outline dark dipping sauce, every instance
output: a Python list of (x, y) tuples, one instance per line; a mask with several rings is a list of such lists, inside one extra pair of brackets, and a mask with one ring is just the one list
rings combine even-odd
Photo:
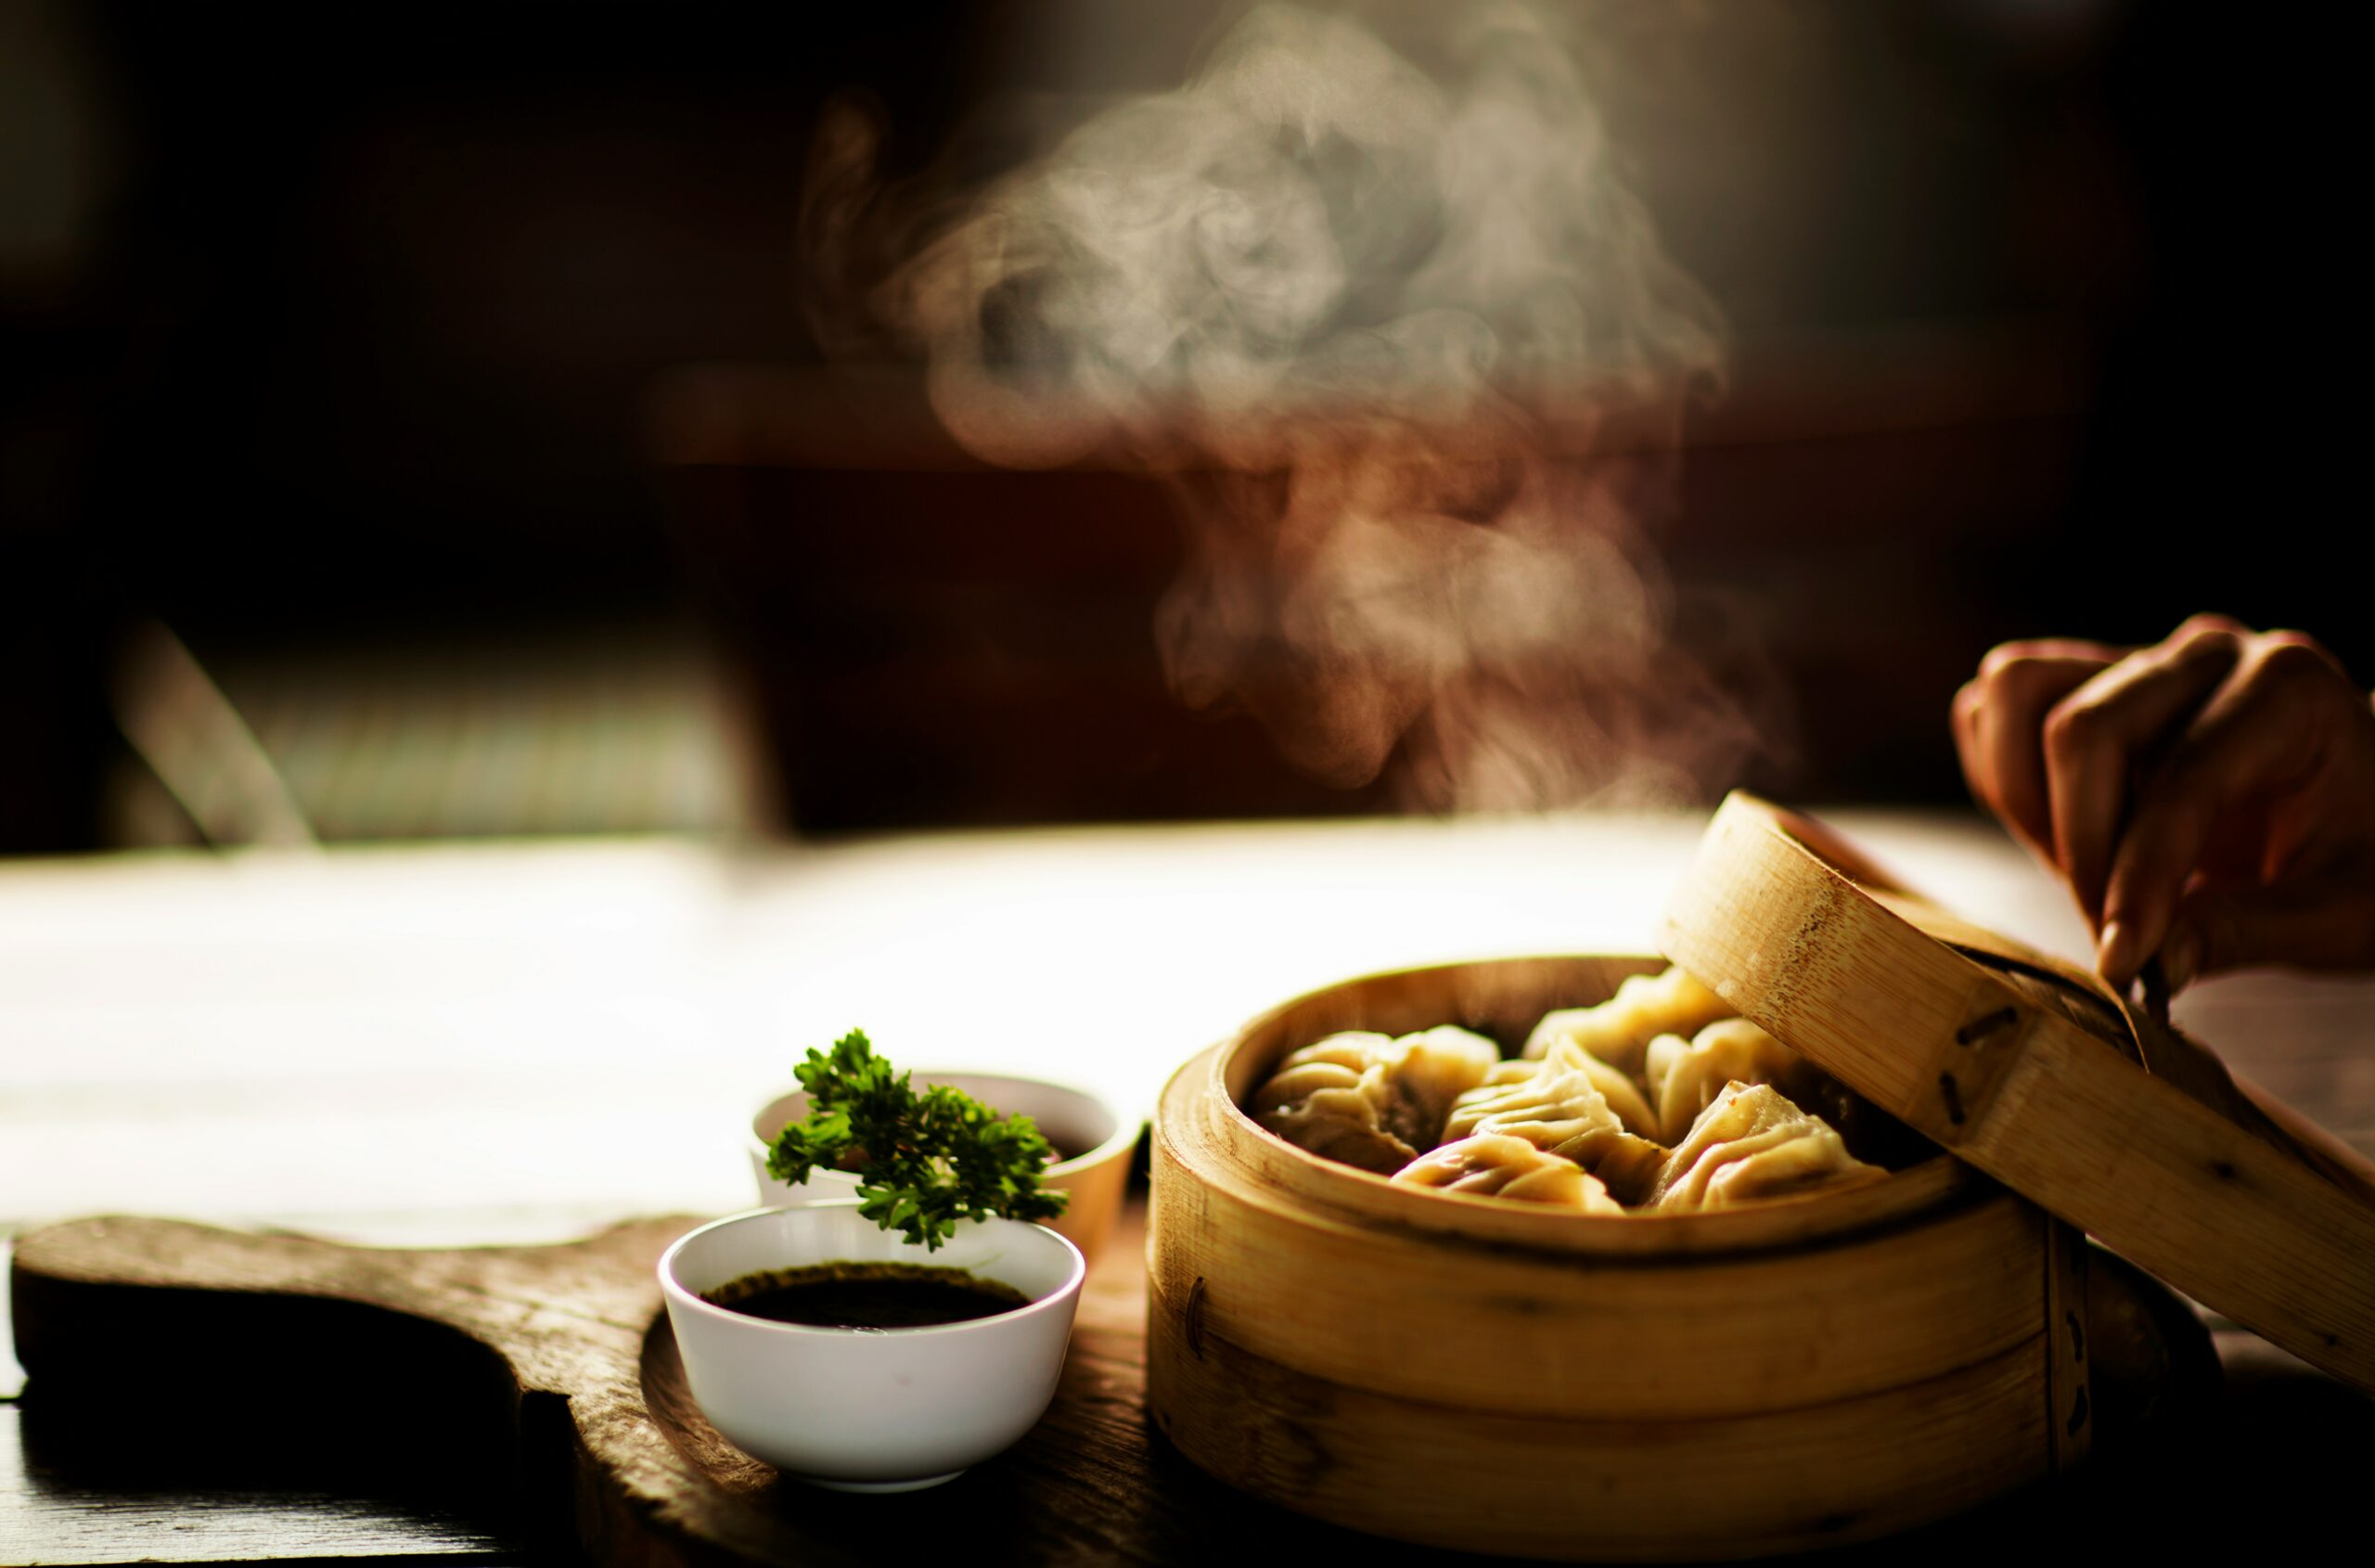
[(703, 1300), (720, 1307), (772, 1321), (808, 1326), (879, 1330), (925, 1327), (984, 1318), (1028, 1305), (1031, 1299), (1010, 1286), (953, 1267), (890, 1263), (832, 1262), (790, 1269), (763, 1271), (743, 1276), (701, 1294)]

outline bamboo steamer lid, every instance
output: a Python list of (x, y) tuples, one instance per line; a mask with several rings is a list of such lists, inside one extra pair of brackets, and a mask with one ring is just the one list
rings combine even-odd
[(2375, 1167), (2287, 1108), (2232, 1077), (2215, 1055), (2114, 996), (2093, 975), (1969, 923), (1903, 888), (1822, 825), (1738, 791), (1717, 812), (1662, 922), (1661, 949), (1759, 1025), (1921, 1133), (2178, 1289), (2363, 1392), (2375, 1393)]

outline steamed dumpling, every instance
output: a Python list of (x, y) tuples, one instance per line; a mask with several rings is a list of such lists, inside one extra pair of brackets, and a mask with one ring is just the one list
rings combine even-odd
[(1260, 1125), (1315, 1154), (1388, 1176), (1416, 1157), (1417, 1151), (1383, 1127), (1380, 1111), (1388, 1101), (1380, 1047), (1391, 1047), (1390, 1038), (1380, 1035), (1340, 1034), (1291, 1053), (1257, 1092), (1250, 1108)]
[(1259, 1125), (1314, 1153), (1381, 1174), (1395, 1172), (1441, 1138), (1445, 1117), (1460, 1093), (1481, 1083), (1498, 1059), (1497, 1048), (1487, 1038), (1444, 1026), (1395, 1039), (1379, 1033), (1340, 1033), (1291, 1053), (1255, 1095), (1251, 1108)]
[(1261, 1126), (1315, 1154), (1416, 1186), (1503, 1197), (1589, 1213), (1680, 1213), (1733, 1208), (1809, 1190), (1880, 1180), (1885, 1171), (1853, 1156), (1829, 1116), (1857, 1103), (1831, 1078), (1678, 970), (1628, 980), (1609, 1003), (1547, 1014), (1528, 1044), (1529, 1058), (1502, 1062), (1491, 1039), (1448, 1025), (1394, 1037), (1373, 1032), (1340, 1032), (1288, 1055), (1247, 1103)]
[(1545, 1151), (1567, 1158), (1598, 1176), (1621, 1200), (1638, 1197), (1639, 1177), (1655, 1170), (1662, 1161), (1663, 1150), (1628, 1131), (1586, 1068), (1546, 1060), (1534, 1073), (1498, 1084), (1487, 1083), (1458, 1097), (1443, 1130), (1446, 1142), (1483, 1133), (1512, 1136)]
[(1571, 1161), (1542, 1150), (1516, 1137), (1483, 1133), (1447, 1143), (1413, 1162), (1391, 1178), (1396, 1183), (1477, 1196), (1494, 1196), (1598, 1214), (1621, 1215), (1624, 1211), (1599, 1180)]
[(1670, 1155), (1663, 1145), (1640, 1137), (1628, 1135), (1603, 1147), (1596, 1155), (1591, 1171), (1615, 1200), (1627, 1208), (1637, 1208), (1650, 1203)]
[(1670, 1144), (1682, 1142), (1702, 1112), (1721, 1095), (1728, 1083), (1773, 1086), (1793, 1102), (1806, 1101), (1821, 1086), (1820, 1071), (1782, 1042), (1746, 1019), (1729, 1018), (1707, 1025), (1688, 1040), (1677, 1034), (1662, 1035), (1650, 1043), (1644, 1059), (1645, 1081), (1656, 1106), (1656, 1120), (1646, 1134)]
[[(1515, 1081), (1527, 1071), (1581, 1071), (1598, 1089), (1627, 1131), (1653, 1140), (1659, 1137), (1660, 1121), (1650, 1101), (1634, 1079), (1596, 1057), (1572, 1040), (1562, 1038), (1554, 1043), (1540, 1063), (1522, 1060), (1504, 1063), (1495, 1071), (1505, 1081)], [(1487, 1083), (1496, 1081), (1488, 1074)]]
[(1668, 1158), (1649, 1198), (1649, 1207), (1662, 1213), (1726, 1209), (1816, 1189), (1877, 1180), (1885, 1173), (1853, 1158), (1833, 1128), (1797, 1107), (1770, 1086), (1730, 1083), (1699, 1116), (1687, 1137)]
[(1441, 1026), (1397, 1038), (1384, 1064), (1389, 1100), (1381, 1114), (1388, 1129), (1416, 1149), (1428, 1150), (1443, 1140), (1448, 1113), (1459, 1097), (1482, 1085), (1501, 1061), (1498, 1045), (1484, 1036), (1453, 1026)]
[(1586, 1073), (1578, 1068), (1555, 1068), (1546, 1062), (1531, 1073), (1485, 1084), (1457, 1098), (1443, 1129), (1446, 1142), (1483, 1132), (1516, 1135), (1537, 1148), (1573, 1159), (1624, 1132), (1622, 1122)]
[(1735, 1015), (1738, 1010), (1679, 968), (1670, 968), (1659, 974), (1628, 976), (1611, 998), (1594, 1007), (1556, 1010), (1546, 1015), (1531, 1034), (1522, 1055), (1532, 1059), (1544, 1059), (1556, 1042), (1564, 1039), (1623, 1073), (1638, 1073), (1648, 1043), (1663, 1034), (1692, 1035), (1711, 1022)]

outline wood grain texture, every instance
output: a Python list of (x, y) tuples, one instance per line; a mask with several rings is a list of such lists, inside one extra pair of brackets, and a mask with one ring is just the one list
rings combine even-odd
[[(35, 1389), (64, 1382), (83, 1399), (100, 1398), (199, 1354), (343, 1361), (357, 1351), (398, 1378), (432, 1362), (503, 1373), (491, 1397), (453, 1412), (462, 1425), (496, 1426), (538, 1510), (555, 1514), (604, 1562), (857, 1562), (884, 1518), (879, 1500), (827, 1497), (741, 1456), (717, 1437), (686, 1396), (652, 1269), (661, 1250), (696, 1220), (672, 1216), (619, 1227), (572, 1246), (417, 1252), (364, 1250), (293, 1236), (235, 1232), (163, 1221), (109, 1219), (53, 1227), (20, 1238), (10, 1283), (20, 1351)], [(1133, 1481), (1142, 1481), (1147, 1459), (1135, 1370), (1142, 1309), (1134, 1233), (1120, 1238), (1121, 1266), (1101, 1271), (1085, 1292), (1059, 1407), (1021, 1448), (993, 1463), (995, 1488), (1020, 1491), (1018, 1508), (1047, 1522), (1015, 1543), (1021, 1562), (1085, 1525), (1071, 1473), (1084, 1457), (1118, 1450)], [(970, 1475), (921, 1510), (944, 1521), (951, 1545), (963, 1540), (982, 1484)], [(1066, 1509), (1034, 1509), (1033, 1488), (1063, 1491)]]
[(2049, 1221), (2046, 1240), (2044, 1331), (2046, 1338), (2045, 1418), (2055, 1472), (2075, 1472), (2092, 1450), (2097, 1425), (2086, 1325), (2091, 1251), (2083, 1233), (2059, 1221)]
[[(1144, 1416), (1144, 1218), (1133, 1209), (1085, 1287), (1063, 1377), (1049, 1414), (1018, 1446), (936, 1490), (885, 1498), (822, 1492), (788, 1480), (727, 1446), (690, 1403), (652, 1274), (658, 1253), (692, 1218), (652, 1219), (563, 1247), (384, 1251), (162, 1221), (115, 1219), (54, 1227), (21, 1239), (10, 1289), (34, 1396), (85, 1411), (127, 1399), (207, 1357), (243, 1372), (206, 1390), (229, 1402), (258, 1394), (251, 1372), (277, 1369), (284, 1385), (265, 1404), (324, 1424), (318, 1442), (344, 1441), (326, 1426), (333, 1404), (348, 1432), (370, 1433), (381, 1401), (415, 1387), (434, 1406), (435, 1433), (406, 1427), (403, 1441), (443, 1443), (518, 1487), (525, 1524), (461, 1535), (442, 1513), (411, 1529), (382, 1523), (377, 1549), (399, 1553), (499, 1550), (526, 1539), (571, 1542), (601, 1564), (826, 1564), (881, 1562), (887, 1527), (913, 1552), (986, 1564), (1098, 1562), (1179, 1564), (1214, 1561), (1254, 1536), (1316, 1559), (1343, 1549), (1336, 1531), (1230, 1491), (1176, 1458)], [(302, 1491), (286, 1530), (266, 1522), (245, 1540), (257, 1555), (340, 1554), (335, 1523), (305, 1518)], [(271, 1416), (230, 1438), (271, 1449), (270, 1462), (300, 1468), (315, 1438)], [(123, 1560), (130, 1525), (96, 1533), (83, 1561)], [(225, 1488), (222, 1499), (237, 1512), (243, 1491)], [(186, 1480), (173, 1496), (199, 1496)]]
[[(1786, 830), (1762, 802), (1735, 794), (1719, 812), (1669, 908), (1661, 945), (1748, 1015), (1887, 1110), (2180, 1289), (2364, 1391), (2375, 1391), (2375, 1208), (2257, 1124), (2248, 1129), (2174, 1079), (2150, 1073), (2061, 1009), (2040, 1006), (2009, 979), (1964, 956), (1872, 897)], [(1971, 942), (1967, 926), (1941, 924)]]
[(178, 1434), (151, 1431), (128, 1445), (121, 1429), (104, 1430), (70, 1409), (39, 1401), (0, 1406), (0, 1563), (96, 1566), (139, 1562), (233, 1562), (273, 1559), (460, 1561), (480, 1564), (529, 1562), (532, 1542), (502, 1506), (488, 1507), (464, 1485), (392, 1484), (388, 1475), (358, 1465), (341, 1433), (316, 1438), (340, 1454), (337, 1464), (292, 1454), (263, 1437), (250, 1444), (219, 1420), (182, 1422)]
[[(605, 1314), (577, 1312), (536, 1282), (546, 1261), (559, 1288), (616, 1304), (642, 1288), (659, 1247), (685, 1220), (654, 1221), (561, 1249), (511, 1249), (476, 1261), (430, 1254), (417, 1296), (404, 1285), (409, 1254), (149, 1221), (37, 1232), (13, 1282), (37, 1369), (25, 1405), (81, 1429), (81, 1453), (29, 1443), (45, 1509), (89, 1508), (94, 1526), (69, 1543), (0, 1536), (8, 1562), (222, 1561), (239, 1555), (531, 1561), (569, 1541), (598, 1563), (807, 1565), (883, 1561), (884, 1529), (894, 1527), (906, 1554), (994, 1564), (1091, 1562), (1184, 1566), (1247, 1556), (1419, 1564), (1446, 1562), (1440, 1552), (1342, 1531), (1213, 1481), (1161, 1439), (1145, 1413), (1143, 1215), (1134, 1210), (1088, 1284), (1059, 1394), (1046, 1420), (1015, 1448), (942, 1488), (884, 1499), (824, 1493), (788, 1481), (727, 1446), (687, 1400), (672, 1338), (656, 1308), (623, 1340)], [(2198, 1326), (2149, 1281), (2098, 1271), (2088, 1304), (2090, 1332), (2126, 1370), (2104, 1399), (2131, 1446), (2172, 1432), (2173, 1411), (2199, 1407), (2215, 1372)], [(413, 1446), (517, 1486), (522, 1523), (489, 1508), (422, 1503), (353, 1484), (357, 1459), (375, 1472), (419, 1459)], [(473, 1336), (410, 1313), (475, 1297), (462, 1315), (539, 1340), (543, 1374), (579, 1382), (568, 1400), (520, 1395), (522, 1380)], [(1991, 1541), (1998, 1550), (2063, 1523), (2076, 1495), (2047, 1494), (1906, 1544), (1932, 1553)], [(125, 1434), (95, 1415), (178, 1372), (182, 1422), (165, 1424), (144, 1469), (100, 1452)], [(1810, 1542), (1838, 1540), (1904, 1516), (1898, 1501), (1881, 1497), (1874, 1516), (1797, 1518)], [(1936, 1389), (1939, 1406), (1990, 1397), (1983, 1374)], [(1659, 1485), (1676, 1493), (1697, 1452), (1671, 1449)], [(1925, 1420), (1908, 1417), (1907, 1440), (1944, 1467)], [(1304, 1472), (1336, 1464), (1325, 1448), (1300, 1450)], [(421, 1420), (391, 1424), (392, 1412), (410, 1400)], [(1651, 1441), (1635, 1422), (1601, 1433)], [(318, 1459), (335, 1450), (351, 1461), (326, 1471)], [(1617, 1456), (1623, 1474), (1648, 1468)]]
[(2059, 1446), (2051, 1434), (2060, 1404), (2076, 1405), (2083, 1379), (2048, 1334), (2049, 1313), (2083, 1302), (2083, 1279), (2054, 1277), (2050, 1221), (2033, 1204), (1983, 1182), (1965, 1186), (1943, 1156), (1868, 1188), (1711, 1215), (1590, 1215), (1406, 1189), (1292, 1148), (1246, 1117), (1240, 1104), (1286, 1053), (1338, 1028), (1402, 1031), (1451, 1021), (1515, 1039), (1547, 1009), (1596, 1003), (1657, 959), (1585, 957), (1483, 961), (1360, 977), (1277, 1008), (1175, 1075), (1154, 1119), (1149, 1408), (1186, 1455), (1232, 1484), (1316, 1516), (1408, 1540), (1566, 1560), (1756, 1554), (1882, 1535), (2012, 1491), (2085, 1453), (2085, 1414)]
[(1787, 1552), (1874, 1537), (1962, 1510), (2045, 1476), (2051, 1461), (2036, 1341), (1930, 1381), (1805, 1409), (1692, 1420), (1593, 1421), (1555, 1416), (1508, 1416), (1380, 1396), (1254, 1355), (1204, 1326), (1190, 1326), (1191, 1308), (1158, 1292), (1149, 1341), (1157, 1421), (1182, 1450), (1251, 1493), (1339, 1523), (1448, 1548), (1564, 1561), (1683, 1560)]
[[(1157, 1213), (1149, 1266), (1158, 1292), (1183, 1301), (1200, 1279), (1202, 1325), (1257, 1356), (1347, 1386), (1464, 1410), (1603, 1420), (1682, 1420), (1796, 1408), (1925, 1380), (2038, 1340), (2047, 1230), (2035, 1207), (1999, 1189), (1951, 1199), (1916, 1224), (1885, 1225), (1828, 1243), (1715, 1257), (1696, 1251), (1661, 1263), (1635, 1249), (1595, 1256), (1410, 1227), (1335, 1202), (1334, 1169), (1293, 1187), (1276, 1185), (1247, 1153), (1275, 1140), (1256, 1128), (1222, 1125), (1203, 1061), (1177, 1076), (1159, 1111), (1154, 1177)], [(1663, 1228), (1671, 1219), (1631, 1217), (1589, 1221), (1595, 1229)]]
[[(802, 844), (777, 855), (618, 842), (336, 851), (304, 863), (169, 855), (0, 865), (0, 1226), (165, 1205), (217, 1224), (275, 1224), (369, 1239), (383, 1245), (527, 1240), (573, 1236), (619, 1214), (717, 1210), (749, 1200), (731, 1137), (756, 1087), (784, 1072), (783, 1041), (828, 1037), (861, 1015), (883, 1037), (938, 1039), (952, 1060), (1080, 1081), (1140, 1105), (1190, 1050), (1316, 979), (1453, 955), (1650, 948), (1655, 917), (1705, 826), (1704, 814), (1071, 830)], [(78, 1379), (57, 1377), (0, 1408), (0, 1472), (15, 1454), (19, 1489), (0, 1484), (0, 1562), (443, 1554), (461, 1562), (526, 1551), (505, 1502), (456, 1515), (443, 1489), (429, 1502), (389, 1497), (376, 1372), (302, 1402), (304, 1443), (275, 1422), (227, 1428), (225, 1398), (199, 1393), (210, 1356), (167, 1368), (181, 1420), (109, 1426)], [(1850, 1562), (2003, 1562), (2041, 1543), (2181, 1562), (2208, 1549), (2256, 1553), (2354, 1530), (2375, 1406), (2241, 1329), (2219, 1331), (2227, 1394), (2138, 1478), (2121, 1457), (2108, 1329), (2090, 1333), (2101, 1444), (2082, 1484), (1844, 1554)], [(2176, 1016), (2250, 1079), (2375, 1154), (2375, 980), (2263, 973), (2221, 976), (2182, 993)], [(1442, 1561), (1430, 1552), (1354, 1538), (1213, 1484), (1159, 1441), (1143, 1471), (1109, 1451), (1080, 1472), (1097, 1488), (1080, 1506), (1118, 1538), (1179, 1542), (1122, 1561), (1205, 1562), (1277, 1542), (1316, 1560)], [(2086, 933), (2065, 893), (1991, 825), (1971, 813), (1845, 812), (1832, 818), (1905, 875), (1998, 931), (2083, 957)], [(485, 1411), (422, 1391), (417, 1442), (455, 1451)], [(1131, 1503), (1151, 1521), (1143, 1538), (1109, 1498), (1143, 1477), (1162, 1497)], [(2128, 1391), (2185, 1386), (2168, 1365), (2125, 1369)], [(1050, 990), (1042, 960), (1051, 950), (1086, 957)]]

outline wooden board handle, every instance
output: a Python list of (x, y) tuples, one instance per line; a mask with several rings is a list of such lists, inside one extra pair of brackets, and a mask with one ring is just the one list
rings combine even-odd
[[(577, 1242), (547, 1247), (401, 1250), (361, 1247), (289, 1233), (243, 1231), (168, 1219), (105, 1216), (45, 1227), (16, 1240), (9, 1281), (19, 1356), (34, 1378), (49, 1366), (88, 1366), (108, 1353), (95, 1312), (115, 1322), (163, 1319), (179, 1297), (185, 1305), (207, 1296), (275, 1297), (379, 1309), (450, 1329), (502, 1356), (526, 1389), (569, 1390), (559, 1375), (575, 1362), (561, 1348), (594, 1342), (634, 1345), (658, 1308), (659, 1293), (650, 1265), (668, 1241), (697, 1222), (684, 1215), (634, 1222)], [(146, 1292), (158, 1309), (142, 1315), (132, 1301)]]

